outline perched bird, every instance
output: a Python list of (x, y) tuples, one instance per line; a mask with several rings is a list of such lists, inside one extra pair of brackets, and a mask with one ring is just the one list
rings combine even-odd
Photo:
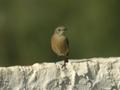
[(60, 26), (56, 28), (52, 36), (51, 41), (51, 47), (53, 51), (57, 56), (65, 58), (64, 59), (64, 63), (63, 65), (62, 68), (63, 66), (66, 67), (66, 62), (68, 62), (69, 46), (69, 43), (67, 37), (65, 35), (65, 31), (67, 30), (66, 27), (62, 26)]

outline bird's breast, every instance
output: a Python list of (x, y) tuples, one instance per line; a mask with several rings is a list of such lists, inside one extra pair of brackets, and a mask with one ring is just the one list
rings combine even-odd
[(62, 56), (66, 55), (68, 51), (68, 47), (66, 41), (66, 37), (64, 36), (60, 36), (54, 35), (51, 40), (51, 43), (52, 49), (57, 55)]

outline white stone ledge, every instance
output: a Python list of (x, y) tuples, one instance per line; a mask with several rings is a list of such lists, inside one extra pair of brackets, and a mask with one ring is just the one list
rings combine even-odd
[(61, 64), (64, 62), (50, 63), (43, 63), (39, 64), (37, 63), (31, 66), (18, 66), (4, 67), (0, 67), (0, 90), (120, 90), (120, 58), (118, 57), (114, 58), (96, 58), (77, 60), (69, 60), (69, 62), (66, 67), (66, 69), (61, 68)]

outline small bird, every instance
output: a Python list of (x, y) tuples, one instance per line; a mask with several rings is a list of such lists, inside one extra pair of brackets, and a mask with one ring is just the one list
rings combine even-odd
[(65, 31), (67, 30), (66, 27), (62, 26), (60, 26), (56, 28), (52, 36), (51, 41), (51, 47), (53, 51), (57, 56), (65, 58), (64, 59), (64, 63), (62, 67), (66, 67), (66, 64), (68, 61), (69, 47), (69, 43), (67, 37), (65, 35)]

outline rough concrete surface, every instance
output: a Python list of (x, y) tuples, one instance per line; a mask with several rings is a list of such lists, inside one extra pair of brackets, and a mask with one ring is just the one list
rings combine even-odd
[(39, 64), (37, 63), (33, 65), (29, 66), (18, 66), (4, 67), (0, 67), (0, 90), (120, 90), (120, 58), (118, 57), (116, 58), (98, 58), (84, 59), (80, 60), (80, 59), (73, 60), (71, 59), (67, 64), (66, 68), (62, 68), (63, 60), (62, 62), (52, 63), (43, 63)]

